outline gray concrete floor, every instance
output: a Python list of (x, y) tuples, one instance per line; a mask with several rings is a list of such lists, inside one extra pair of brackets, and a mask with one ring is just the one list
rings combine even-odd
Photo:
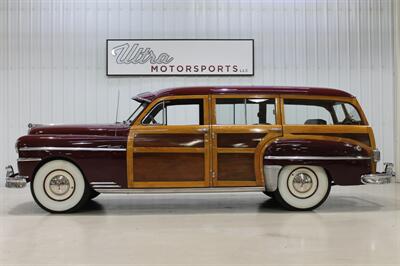
[(283, 210), (272, 200), (260, 193), (206, 194), (132, 195), (102, 195), (88, 205), (82, 212), (65, 215), (53, 215), (41, 210), (34, 202), (28, 189), (12, 189), (0, 188), (0, 265), (72, 265), (76, 264), (107, 265), (132, 264), (143, 265), (248, 265), (254, 264), (291, 265), (400, 265), (400, 183), (380, 186), (334, 187), (326, 203), (314, 212), (290, 212)]

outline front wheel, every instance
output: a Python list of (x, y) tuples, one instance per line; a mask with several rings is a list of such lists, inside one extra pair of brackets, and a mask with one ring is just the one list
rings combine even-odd
[(274, 193), (276, 200), (284, 207), (291, 210), (311, 210), (316, 208), (324, 202), (328, 196), (330, 191), (330, 181), (323, 167), (303, 165), (291, 165), (283, 168), (280, 172), (278, 179), (278, 188)]
[(36, 173), (31, 184), (31, 191), (34, 199), (38, 205), (47, 211), (55, 213), (71, 212), (77, 210), (87, 202), (90, 196), (90, 190), (80, 169), (71, 162), (64, 160), (53, 160), (42, 165)]

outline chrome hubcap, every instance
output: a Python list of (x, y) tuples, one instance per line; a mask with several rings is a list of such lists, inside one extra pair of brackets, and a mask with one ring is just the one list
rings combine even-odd
[(74, 179), (72, 175), (66, 171), (62, 170), (57, 170), (50, 173), (46, 178), (44, 182), (44, 188), (47, 195), (52, 199), (58, 201), (63, 201), (67, 199), (72, 196), (75, 190), (75, 183)]
[(52, 192), (56, 195), (61, 196), (65, 194), (69, 191), (70, 187), (70, 183), (67, 177), (66, 177), (62, 175), (58, 175), (51, 178), (49, 186), (51, 191)]
[(296, 175), (295, 176), (293, 179), (293, 186), (296, 191), (300, 193), (305, 193), (309, 191), (312, 187), (313, 184), (312, 179), (308, 174), (304, 173), (300, 173)]
[(313, 195), (316, 191), (318, 187), (318, 178), (314, 172), (304, 166), (293, 171), (288, 178), (287, 185), (289, 190), (292, 195), (298, 198), (304, 199), (309, 197)]

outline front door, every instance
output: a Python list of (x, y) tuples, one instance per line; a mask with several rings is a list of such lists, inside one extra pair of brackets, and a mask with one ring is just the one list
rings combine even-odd
[(240, 186), (264, 186), (263, 165), (263, 157), (264, 149), (270, 141), (282, 135), (282, 130), (280, 114), (277, 107), (279, 102), (275, 95), (214, 95), (212, 98), (212, 126), (211, 130), (212, 138), (212, 184), (217, 187)]
[(135, 188), (210, 187), (210, 128), (208, 96), (172, 96), (162, 98), (149, 105), (131, 128), (128, 140), (127, 160), (128, 168), (128, 188)]

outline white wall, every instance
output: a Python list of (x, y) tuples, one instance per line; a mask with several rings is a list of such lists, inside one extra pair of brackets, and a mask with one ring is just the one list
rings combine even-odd
[[(255, 85), (292, 85), (336, 87), (350, 92), (357, 96), (374, 128), (378, 145), (383, 151), (383, 161), (394, 161), (394, 104), (392, 2), (388, 0), (346, 0), (330, 1), (326, 0), (258, 1), (136, 1), (16, 1), (0, 1), (0, 168), (15, 160), (14, 145), (16, 138), (26, 132), (28, 123), (55, 123), (110, 122), (114, 121), (117, 90), (121, 90), (121, 116), (126, 115), (132, 107), (130, 97), (139, 92), (175, 86), (232, 84)], [(255, 77), (142, 77), (113, 78), (105, 76), (105, 42), (107, 38), (255, 38)]]

